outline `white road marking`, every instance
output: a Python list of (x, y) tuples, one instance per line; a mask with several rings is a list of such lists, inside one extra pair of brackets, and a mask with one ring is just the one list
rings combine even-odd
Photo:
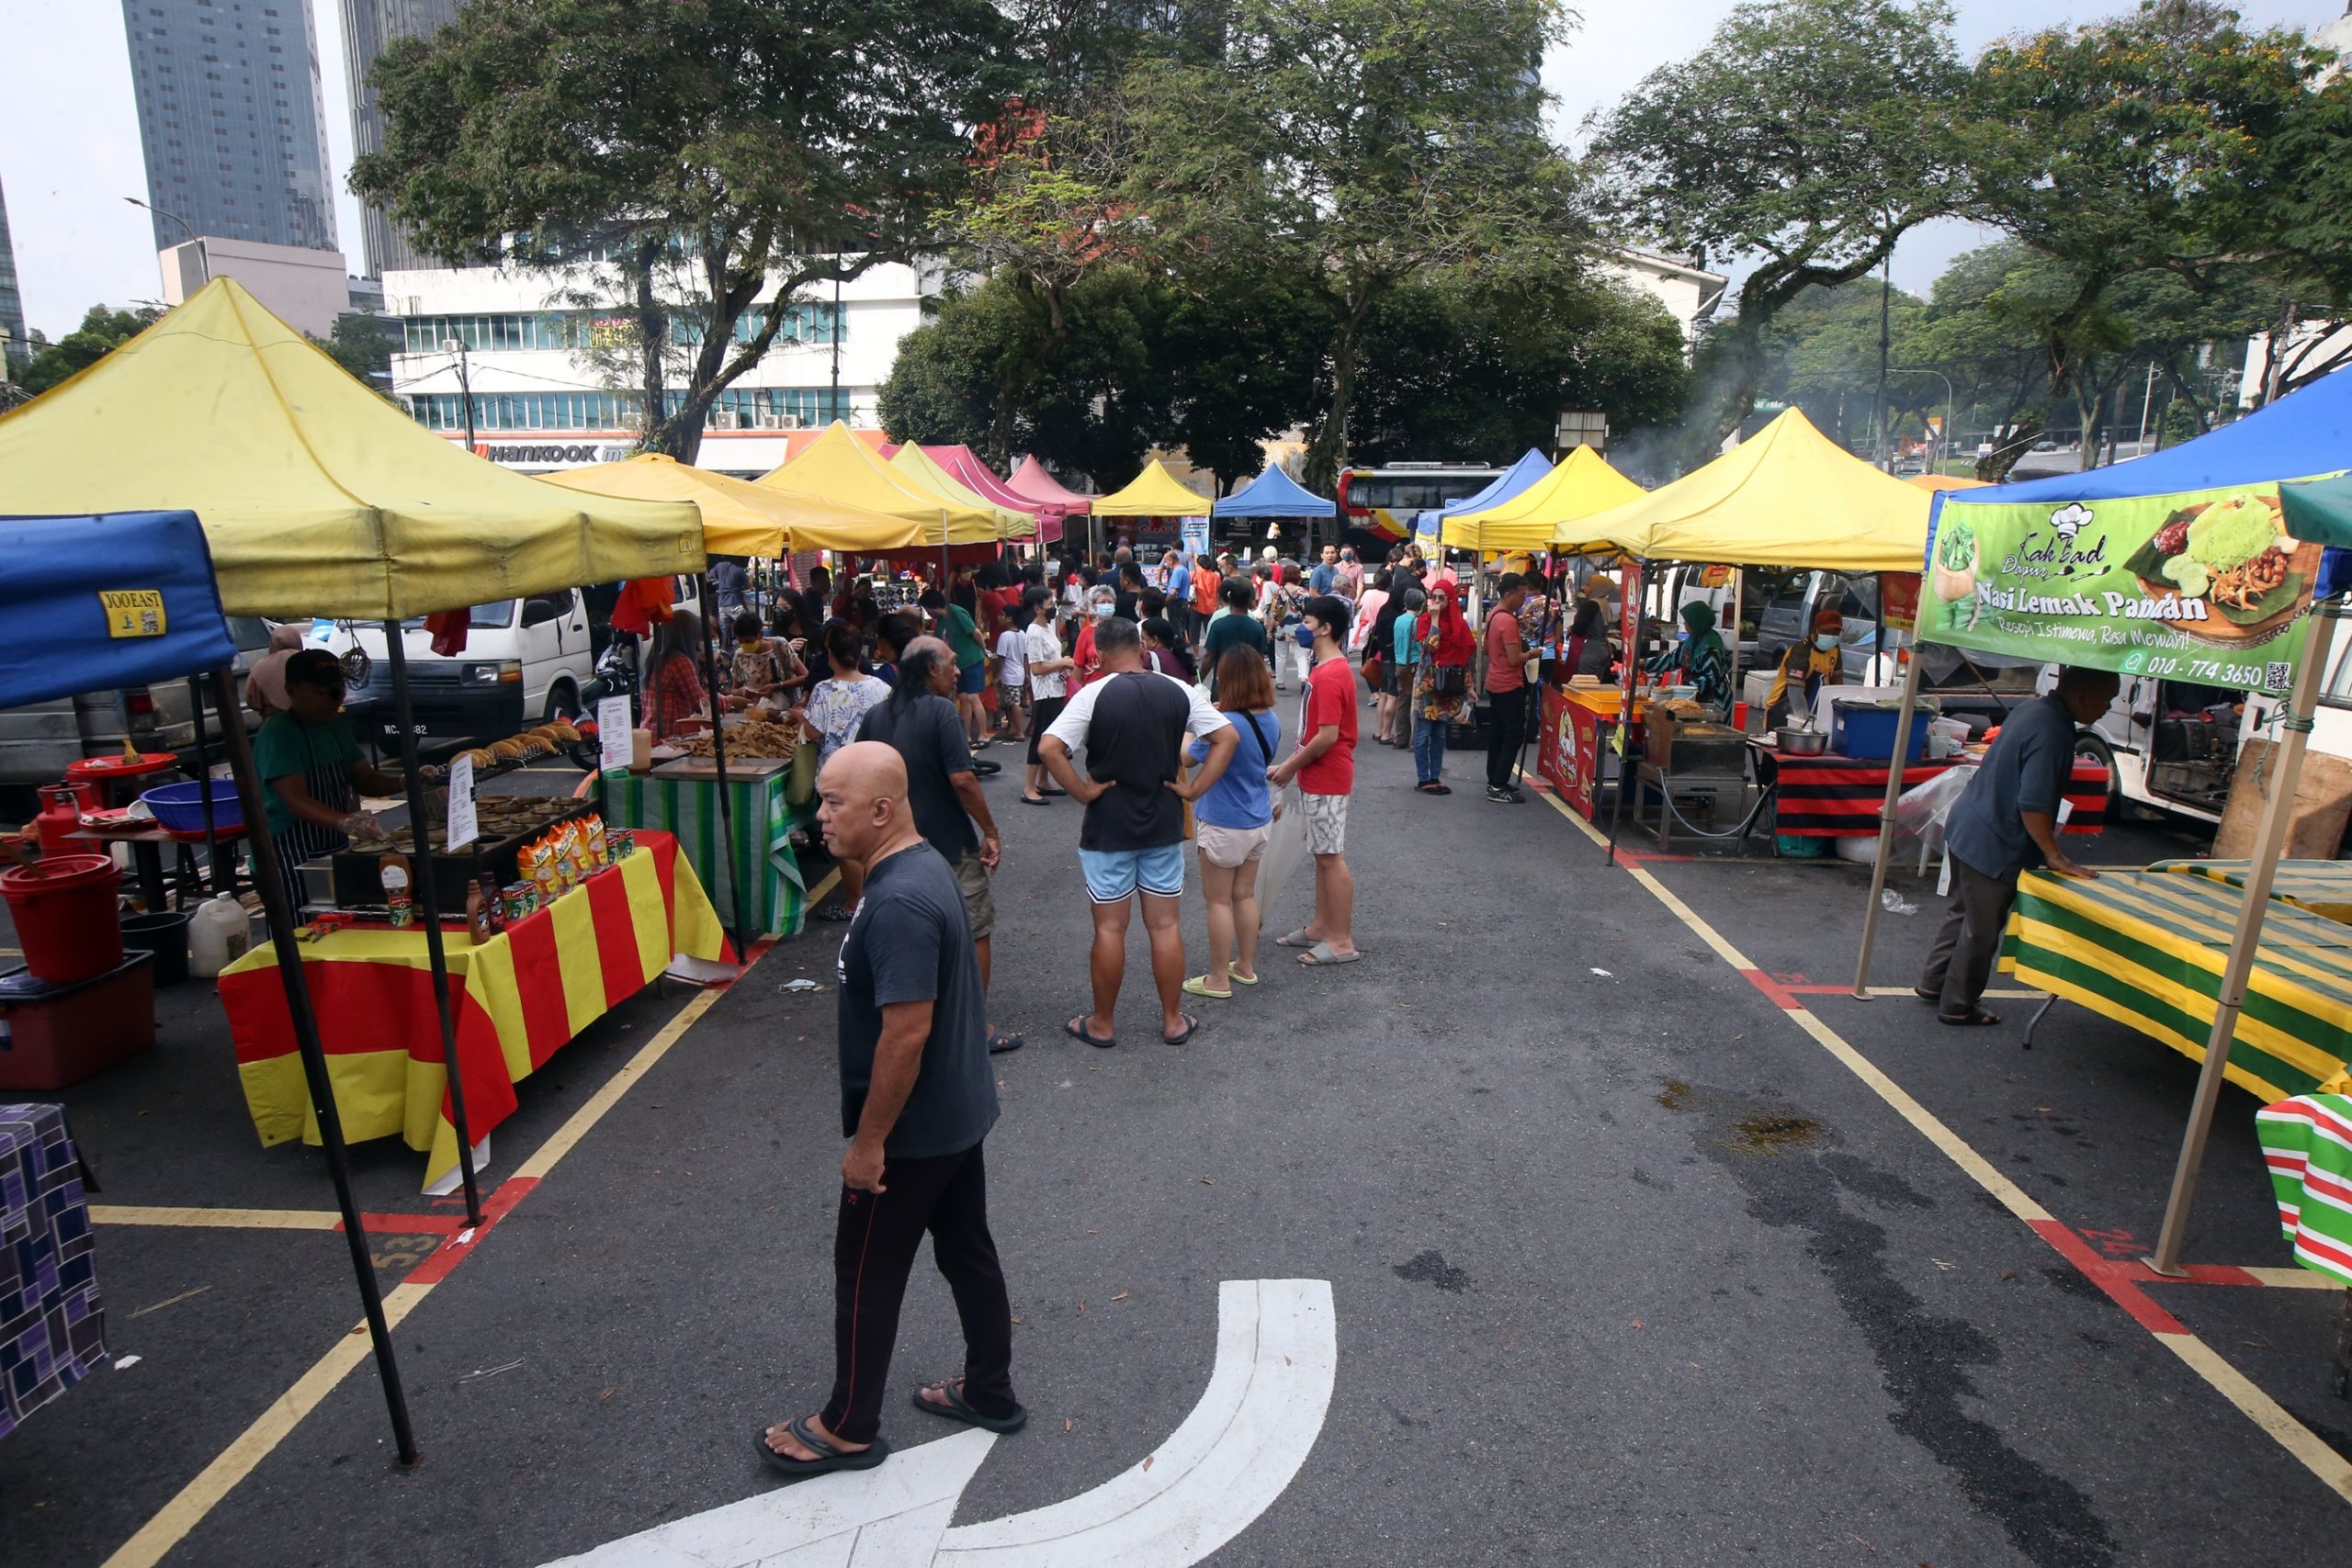
[(1177, 1431), (1146, 1460), (1101, 1485), (1062, 1503), (981, 1524), (949, 1528), (957, 1500), (997, 1438), (974, 1428), (898, 1453), (872, 1471), (837, 1473), (795, 1483), (626, 1538), (546, 1568), (1188, 1568), (1246, 1529), (1289, 1486), (1319, 1436), (1336, 1381), (1337, 1337), (1331, 1289), (1325, 1280), (1238, 1280), (1220, 1284), (1218, 1350), (1207, 1390)]

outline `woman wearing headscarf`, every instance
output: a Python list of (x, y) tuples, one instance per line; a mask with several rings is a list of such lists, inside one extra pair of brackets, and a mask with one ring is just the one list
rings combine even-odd
[(303, 627), (297, 625), (284, 625), (272, 628), (266, 653), (252, 665), (244, 689), (244, 702), (264, 721), (275, 714), (291, 709), (285, 679), (285, 664), (302, 646)]
[(1720, 711), (1727, 709), (1731, 699), (1729, 654), (1717, 630), (1713, 609), (1701, 600), (1683, 604), (1679, 615), (1686, 631), (1676, 645), (1649, 660), (1644, 668), (1652, 674), (1675, 676), (1680, 683), (1694, 686), (1693, 700)]
[(1843, 620), (1840, 611), (1829, 607), (1815, 615), (1810, 638), (1785, 650), (1767, 700), (1768, 721), (1776, 722), (1786, 714), (1792, 682), (1803, 693), (1809, 711), (1816, 705), (1823, 683), (1836, 684), (1839, 677)]
[(1415, 623), (1414, 638), (1420, 655), (1414, 692), (1415, 723), (1413, 738), (1418, 776), (1417, 790), (1432, 795), (1452, 794), (1441, 778), (1448, 726), (1459, 718), (1469, 702), (1469, 667), (1475, 648), (1474, 635), (1456, 604), (1454, 584), (1440, 580), (1430, 588), (1426, 605)]

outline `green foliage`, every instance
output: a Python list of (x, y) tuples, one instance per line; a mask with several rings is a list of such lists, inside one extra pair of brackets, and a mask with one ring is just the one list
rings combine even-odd
[(383, 392), (390, 386), (390, 360), (395, 345), (392, 334), (380, 318), (365, 312), (352, 311), (339, 315), (327, 340), (311, 339), (349, 374), (372, 389)]
[[(1764, 399), (1798, 405), (1824, 434), (1854, 450), (1876, 455), (1873, 416), (1878, 407), (1882, 304), (1885, 305), (1890, 334), (1889, 367), (1942, 369), (1918, 355), (1918, 344), (1928, 314), (1928, 303), (1897, 288), (1889, 294), (1876, 278), (1806, 291), (1777, 312), (1767, 337), (1767, 368), (1758, 387)], [(1934, 375), (1891, 373), (1884, 385), (1889, 432), (1916, 435), (1925, 414), (1942, 412), (1946, 388)]]
[[(394, 42), (374, 73), (387, 122), (383, 150), (355, 161), (352, 189), (388, 209), (432, 254), (526, 264), (587, 260), (630, 301), (639, 323), (634, 379), (654, 418), (645, 444), (691, 459), (713, 397), (760, 360), (807, 288), (912, 256), (934, 240), (939, 211), (967, 178), (970, 128), (1001, 107), (1006, 22), (988, 0), (475, 0), (431, 38)], [(738, 343), (735, 326), (748, 316), (756, 328)]]
[(1382, 296), (1408, 280), (1541, 245), (1574, 244), (1573, 171), (1543, 135), (1544, 96), (1532, 68), (1546, 44), (1565, 38), (1566, 16), (1555, 0), (1469, 0), (1436, 6), (1416, 0), (1232, 0), (1223, 57), (1212, 64), (1147, 57), (1128, 70), (1122, 102), (1122, 197), (1147, 220), (1165, 265), (1285, 277), (1322, 294), (1329, 317), (1323, 415), (1308, 449), (1307, 482), (1328, 485), (1346, 449), (1364, 322)]
[(1844, 284), (1875, 270), (1906, 230), (1955, 209), (1963, 193), (1962, 110), (1968, 81), (1950, 38), (1951, 9), (1941, 0), (1753, 0), (1736, 8), (1699, 54), (1655, 72), (1601, 121), (1593, 149), (1604, 171), (1604, 206), (1630, 228), (1677, 252), (1753, 268), (1740, 286), (1738, 316), (1710, 335), (1707, 355), (1713, 413), (1693, 419), (1690, 457), (1709, 452), (1736, 427), (1753, 402), (1767, 356), (1766, 335), (1776, 315), (1808, 288)]
[(40, 345), (15, 379), (25, 394), (37, 397), (93, 365), (159, 319), (163, 311), (153, 307), (125, 310), (100, 305), (90, 308), (78, 327), (54, 343)]

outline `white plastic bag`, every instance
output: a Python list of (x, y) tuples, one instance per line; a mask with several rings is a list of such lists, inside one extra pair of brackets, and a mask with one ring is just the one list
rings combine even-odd
[(1272, 910), (1285, 884), (1308, 857), (1302, 793), (1295, 781), (1278, 792), (1276, 815), (1261, 863), (1258, 883), (1258, 894), (1261, 909)]

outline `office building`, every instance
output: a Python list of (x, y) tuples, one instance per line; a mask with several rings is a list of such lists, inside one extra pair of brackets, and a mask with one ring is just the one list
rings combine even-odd
[[(362, 155), (381, 150), (384, 122), (377, 92), (368, 79), (386, 45), (397, 38), (426, 36), (455, 19), (458, 0), (341, 0), (355, 152)], [(362, 208), (363, 263), (368, 276), (380, 277), (385, 271), (427, 268), (435, 264), (414, 249), (381, 209), (371, 205)]]
[(159, 254), (163, 283), (162, 302), (177, 307), (214, 277), (233, 277), (266, 309), (300, 332), (321, 339), (330, 337), (341, 315), (366, 307), (356, 280), (346, 276), (345, 257), (338, 252), (209, 238), (168, 247)]
[(320, 65), (311, 0), (122, 0), (157, 250), (201, 236), (333, 252), (337, 245), (327, 153)]
[[(616, 292), (580, 303), (595, 287), (589, 275), (496, 268), (401, 270), (384, 276), (382, 310), (403, 323), (392, 359), (393, 393), (430, 429), (463, 440), (469, 384), (476, 451), (532, 473), (584, 466), (627, 455), (644, 423), (629, 352), (636, 319)], [(888, 264), (842, 287), (838, 309), (829, 286), (790, 308), (785, 326), (763, 360), (721, 393), (707, 422), (698, 464), (723, 472), (754, 478), (784, 461), (789, 432), (820, 427), (837, 417), (857, 426), (876, 426), (877, 389), (890, 372), (900, 339), (923, 322), (924, 300), (940, 291), (936, 272)], [(756, 325), (757, 305), (738, 326), (746, 339)]]
[(6, 208), (5, 193), (0, 191), (0, 349), (11, 364), (29, 357), (30, 352)]

